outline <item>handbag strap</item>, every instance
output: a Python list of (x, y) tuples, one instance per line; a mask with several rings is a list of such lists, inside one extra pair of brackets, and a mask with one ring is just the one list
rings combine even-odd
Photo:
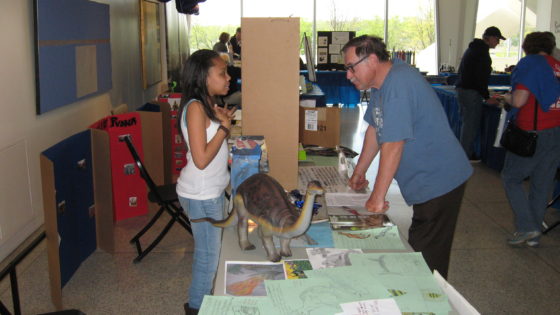
[(534, 107), (535, 107), (534, 112), (534, 131), (537, 131), (537, 120), (538, 106), (540, 106), (535, 96), (535, 100)]

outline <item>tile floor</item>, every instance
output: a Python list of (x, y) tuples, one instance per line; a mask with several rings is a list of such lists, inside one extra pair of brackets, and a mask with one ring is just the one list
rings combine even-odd
[[(510, 248), (504, 241), (513, 230), (513, 218), (504, 193), (498, 173), (482, 164), (474, 164), (475, 172), (467, 187), (455, 235), (448, 281), (483, 314), (560, 314), (560, 227), (543, 237), (540, 248)], [(140, 263), (134, 265), (135, 249), (127, 242), (148, 218), (133, 218), (118, 224), (115, 233), (116, 249), (113, 255), (98, 250), (85, 261), (63, 290), (64, 308), (77, 308), (89, 315), (102, 314), (183, 314), (182, 306), (190, 278), (193, 246), (191, 237), (179, 225), (175, 225), (162, 242)], [(23, 314), (35, 314), (55, 311), (50, 299), (46, 246), (43, 242), (17, 267), (22, 311)], [(359, 152), (365, 127), (360, 121), (363, 107), (343, 108), (341, 118), (342, 133), (341, 143)], [(11, 310), (11, 296), (7, 278), (0, 283), (0, 300)], [(409, 209), (404, 205), (402, 213), (395, 213), (399, 218), (398, 226), (406, 228)], [(547, 220), (560, 219), (557, 211), (549, 211)], [(374, 176), (373, 166), (369, 176)]]

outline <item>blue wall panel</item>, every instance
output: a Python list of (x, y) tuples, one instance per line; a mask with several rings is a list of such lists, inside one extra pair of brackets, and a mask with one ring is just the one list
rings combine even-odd
[[(36, 0), (36, 41), (37, 103), (37, 113), (40, 114), (94, 95), (106, 92), (112, 88), (111, 50), (110, 43), (110, 16), (109, 5), (85, 0)], [(77, 97), (75, 52), (77, 46), (92, 46), (96, 46), (97, 82), (97, 91), (81, 97)]]

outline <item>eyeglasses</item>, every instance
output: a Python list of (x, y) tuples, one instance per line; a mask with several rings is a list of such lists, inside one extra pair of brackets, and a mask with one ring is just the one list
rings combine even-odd
[(351, 64), (347, 65), (344, 66), (345, 71), (351, 71), (353, 74), (355, 71), (354, 67), (355, 67), (369, 57), (369, 55), (366, 55), (356, 62)]

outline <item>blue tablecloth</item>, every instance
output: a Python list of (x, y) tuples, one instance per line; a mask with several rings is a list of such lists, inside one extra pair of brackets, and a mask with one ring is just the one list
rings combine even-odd
[[(479, 156), (483, 163), (496, 170), (501, 171), (506, 151), (502, 148), (497, 148), (493, 146), (500, 117), (500, 109), (494, 106), (485, 104), (483, 108), (481, 130), (479, 135), (475, 141), (475, 154)], [(455, 89), (453, 86), (432, 86), (438, 96), (447, 115), (450, 126), (452, 130), (458, 139), (460, 138), (461, 127), (462, 123)]]
[[(510, 85), (511, 75), (509, 74), (492, 74), (489, 79), (488, 85), (505, 85), (509, 86)], [(459, 74), (455, 73), (443, 72), (438, 74), (441, 76), (446, 76), (448, 77), (447, 82), (448, 85), (454, 85), (457, 80)]]
[(444, 110), (447, 115), (448, 120), (451, 128), (456, 137), (459, 139), (461, 130), (462, 122), (459, 111), (459, 107), (456, 96), (455, 88), (452, 86), (433, 86), (434, 90), (438, 96), (443, 106)]
[[(352, 107), (360, 103), (360, 91), (356, 89), (352, 83), (346, 78), (346, 71), (316, 71), (317, 82), (316, 82), (326, 96), (326, 102), (329, 104), (343, 104)], [(305, 76), (308, 81), (308, 71), (303, 70), (299, 73)]]

